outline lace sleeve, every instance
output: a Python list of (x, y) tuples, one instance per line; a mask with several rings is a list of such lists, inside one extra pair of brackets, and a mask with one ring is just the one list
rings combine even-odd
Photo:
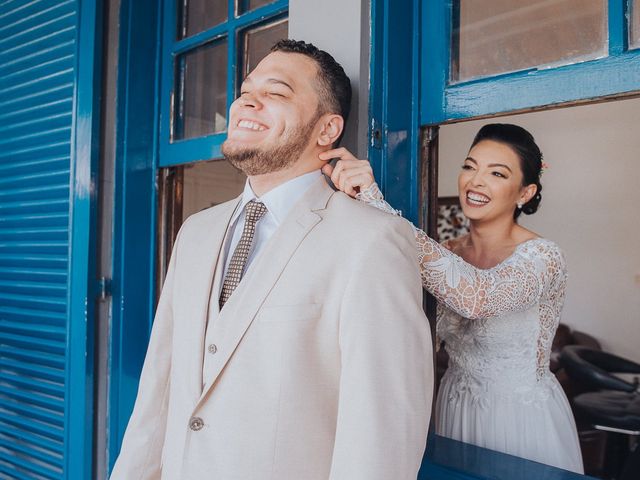
[[(540, 299), (542, 295), (563, 297), (564, 291), (560, 292), (566, 280), (566, 267), (563, 255), (559, 248), (552, 242), (540, 239), (524, 242), (508, 260), (491, 269), (479, 269), (471, 265), (432, 239), (424, 232), (414, 226), (419, 264), (423, 286), (441, 302), (465, 318), (474, 319), (486, 318), (527, 309)], [(394, 215), (400, 215), (400, 212), (394, 209), (385, 201), (376, 183), (359, 193), (356, 199)]]
[(542, 296), (562, 296), (565, 292), (557, 293), (563, 287), (566, 277), (566, 268), (564, 258), (558, 247), (551, 242), (542, 239), (532, 240), (519, 246), (509, 259), (493, 268), (485, 270), (474, 267), (430, 238), (422, 231), (415, 229), (418, 248), (418, 256), (423, 286), (440, 301), (459, 314), (470, 319), (481, 319), (527, 309), (540, 300)]
[(385, 201), (383, 195), (375, 181), (372, 185), (356, 194), (356, 200), (360, 201), (373, 207), (396, 216), (402, 216), (401, 211), (395, 209)]

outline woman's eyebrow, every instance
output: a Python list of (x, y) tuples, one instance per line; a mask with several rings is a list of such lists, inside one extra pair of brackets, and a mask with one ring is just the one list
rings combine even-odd
[(502, 167), (506, 169), (510, 172), (512, 172), (511, 168), (508, 166), (504, 164), (497, 163), (493, 163), (488, 165), (490, 167)]

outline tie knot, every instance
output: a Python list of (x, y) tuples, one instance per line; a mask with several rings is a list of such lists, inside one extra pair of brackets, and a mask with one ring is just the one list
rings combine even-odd
[(252, 200), (245, 206), (246, 218), (246, 222), (255, 224), (266, 214), (267, 210), (266, 206), (263, 203)]

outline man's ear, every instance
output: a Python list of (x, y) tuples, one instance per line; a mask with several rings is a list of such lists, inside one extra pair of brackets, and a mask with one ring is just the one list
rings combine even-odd
[(339, 138), (344, 128), (344, 120), (342, 116), (337, 114), (327, 114), (322, 117), (320, 121), (321, 125), (321, 129), (319, 133), (317, 141), (318, 145), (325, 147), (333, 145)]

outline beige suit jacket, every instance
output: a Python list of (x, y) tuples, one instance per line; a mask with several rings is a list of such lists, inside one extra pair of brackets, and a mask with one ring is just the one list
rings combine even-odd
[[(359, 203), (335, 191), (321, 178), (298, 202), (254, 262), (221, 312), (208, 312), (211, 291), (219, 293), (222, 265), (220, 257), (228, 223), (240, 199), (195, 214), (184, 223), (177, 239), (155, 319), (135, 405), (111, 479), (226, 480), (415, 480), (425, 446), (433, 391), (432, 353), (429, 326), (421, 307), (422, 297), (414, 235), (408, 222)], [(209, 338), (215, 340), (215, 353), (210, 353), (204, 339), (208, 315), (213, 321)], [(211, 361), (209, 378), (203, 378), (203, 364)]]

